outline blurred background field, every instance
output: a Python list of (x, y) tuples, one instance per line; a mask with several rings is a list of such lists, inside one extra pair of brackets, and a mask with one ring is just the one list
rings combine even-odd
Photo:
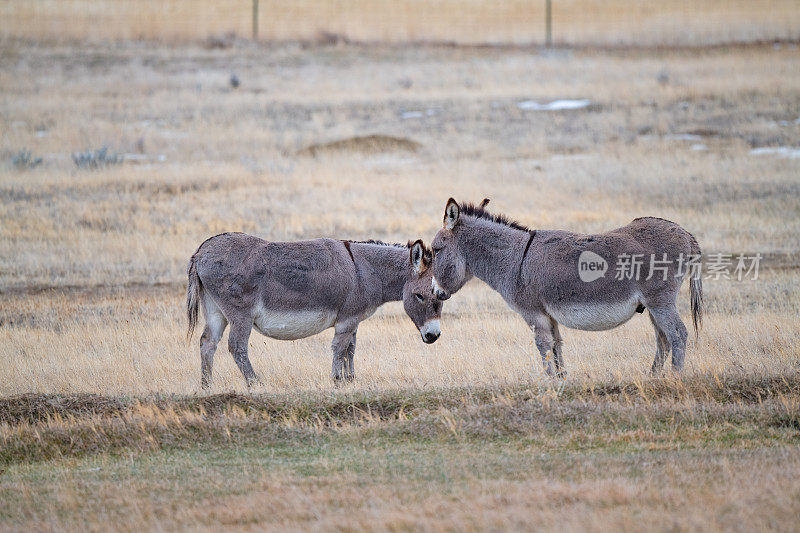
[[(534, 519), (546, 527), (635, 529), (642, 519), (658, 529), (794, 528), (800, 501), (796, 463), (800, 414), (800, 240), (800, 11), (795, 2), (553, 2), (553, 48), (544, 48), (544, 2), (259, 2), (259, 41), (250, 40), (252, 2), (4, 1), (0, 5), (0, 463), (0, 528), (102, 528), (113, 521), (122, 529), (229, 526), (448, 529), (442, 515), (467, 528), (523, 528)], [(656, 346), (646, 314), (611, 332), (563, 331), (568, 379), (563, 386), (544, 377), (531, 335), (522, 320), (483, 284), (474, 281), (445, 304), (440, 341), (426, 347), (399, 303), (387, 305), (360, 327), (355, 383), (335, 390), (329, 380), (331, 331), (292, 343), (251, 336), (251, 359), (265, 384), (249, 392), (222, 341), (216, 354), (213, 390), (200, 392), (198, 340), (185, 344), (185, 264), (202, 240), (222, 231), (245, 231), (273, 241), (325, 237), (397, 241), (434, 237), (449, 196), (469, 201), (491, 198), (490, 208), (532, 227), (599, 233), (648, 214), (674, 220), (695, 234), (705, 253), (763, 253), (758, 280), (705, 280), (707, 315), (698, 341), (690, 341), (684, 378), (647, 376)], [(688, 294), (683, 291), (678, 306), (688, 318)]]
[[(363, 0), (344, 2), (317, 0), (259, 0), (256, 15), (250, 0), (6, 0), (0, 4), (0, 36), (52, 41), (73, 40), (110, 41), (142, 39), (176, 42), (234, 35), (252, 37), (254, 16), (257, 21), (259, 38), (269, 41), (335, 42), (339, 41), (407, 43), (412, 42), (444, 42), (462, 44), (542, 44), (545, 38), (546, 0), (504, 0), (498, 3), (475, 0)], [(657, 45), (678, 46), (797, 39), (800, 35), (800, 11), (793, 0), (667, 0), (656, 2), (645, 0), (553, 0), (551, 10), (554, 43), (561, 45)]]

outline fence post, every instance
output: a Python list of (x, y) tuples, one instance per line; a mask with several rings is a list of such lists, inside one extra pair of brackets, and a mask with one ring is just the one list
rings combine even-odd
[(252, 30), (253, 40), (258, 40), (258, 16), (259, 0), (253, 0), (252, 17)]
[(552, 11), (551, 0), (546, 0), (546, 27), (545, 44), (547, 48), (552, 47)]

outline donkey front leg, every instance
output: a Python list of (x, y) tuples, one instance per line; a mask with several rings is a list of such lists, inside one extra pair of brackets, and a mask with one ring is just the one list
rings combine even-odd
[(352, 339), (347, 349), (347, 359), (345, 363), (345, 379), (348, 381), (353, 381), (355, 377), (354, 357), (356, 345), (356, 331), (354, 331), (352, 335)]
[(353, 361), (355, 349), (355, 342), (356, 328), (342, 328), (336, 327), (334, 337), (332, 343), (333, 360), (332, 367), (332, 379), (337, 382), (344, 380), (351, 381), (354, 379), (354, 372)]
[(556, 372), (556, 376), (560, 378), (566, 378), (567, 374), (564, 364), (562, 354), (563, 338), (561, 337), (557, 322), (551, 318), (551, 325), (554, 341), (552, 349)]
[(526, 316), (526, 321), (530, 327), (534, 330), (536, 346), (541, 356), (544, 370), (550, 376), (554, 375), (550, 352), (554, 349), (555, 341), (551, 319), (547, 316), (543, 314), (538, 314), (528, 318)]
[(252, 328), (252, 323), (242, 319), (236, 321), (232, 321), (229, 334), (229, 350), (233, 357), (236, 363), (246, 380), (248, 388), (259, 382), (259, 380), (253, 369), (248, 356), (248, 343)]

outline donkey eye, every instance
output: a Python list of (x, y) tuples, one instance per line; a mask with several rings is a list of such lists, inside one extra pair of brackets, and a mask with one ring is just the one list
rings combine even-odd
[(419, 302), (424, 302), (424, 298), (422, 294), (418, 293), (414, 293), (414, 295)]

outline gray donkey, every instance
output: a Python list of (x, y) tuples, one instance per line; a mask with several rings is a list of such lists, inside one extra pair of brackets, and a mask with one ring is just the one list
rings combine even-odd
[[(433, 289), (438, 298), (445, 299), (458, 290), (474, 275), (499, 292), (511, 308), (519, 313), (534, 331), (536, 344), (547, 373), (553, 375), (548, 352), (552, 351), (556, 374), (564, 376), (559, 323), (569, 328), (595, 331), (613, 329), (647, 308), (655, 330), (657, 349), (651, 372), (659, 373), (671, 348), (673, 369), (679, 371), (683, 369), (687, 331), (677, 311), (676, 301), (686, 270), (690, 270), (690, 299), (693, 324), (697, 334), (702, 320), (702, 281), (699, 269), (700, 247), (693, 236), (678, 225), (665, 219), (648, 217), (634, 219), (629, 225), (602, 234), (588, 235), (552, 230), (531, 230), (501, 215), (490, 214), (485, 209), (488, 198), (478, 206), (470, 204), (459, 205), (452, 197), (446, 204), (443, 227), (433, 240)], [(609, 271), (608, 265), (617, 266), (617, 272)]]
[(230, 323), (229, 349), (249, 386), (258, 380), (248, 357), (248, 342), (252, 327), (268, 337), (284, 340), (301, 339), (334, 326), (332, 378), (337, 381), (355, 379), (353, 362), (358, 324), (370, 316), (385, 302), (402, 300), (407, 313), (418, 329), (425, 343), (434, 343), (440, 335), (441, 303), (432, 293), (431, 253), (420, 240), (408, 245), (385, 244), (379, 241), (345, 241), (326, 239), (292, 242), (270, 242), (244, 233), (224, 233), (204, 241), (191, 258), (188, 269), (187, 312), (189, 322), (188, 339), (192, 336), (198, 317), (198, 305), (202, 303), (206, 325), (200, 341), (202, 386), (207, 388), (211, 382), (213, 358), (218, 343), (226, 327)]

